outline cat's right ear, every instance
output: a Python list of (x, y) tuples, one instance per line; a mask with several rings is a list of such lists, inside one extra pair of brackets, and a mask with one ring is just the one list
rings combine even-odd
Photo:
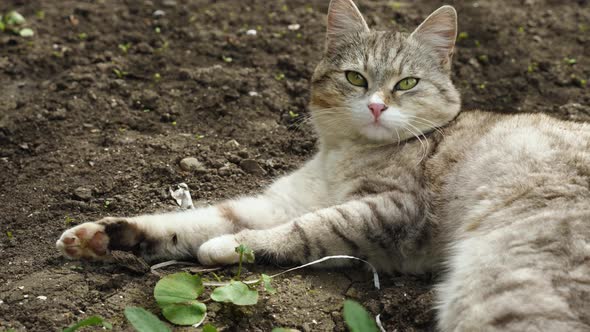
[(331, 0), (328, 11), (327, 22), (326, 50), (330, 50), (336, 41), (347, 34), (359, 32), (368, 32), (369, 28), (362, 15), (352, 0)]

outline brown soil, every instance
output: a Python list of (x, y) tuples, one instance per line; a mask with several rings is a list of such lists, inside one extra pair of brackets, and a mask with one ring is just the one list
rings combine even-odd
[[(53, 245), (66, 226), (110, 215), (135, 215), (173, 207), (166, 188), (181, 181), (189, 184), (195, 199), (204, 203), (258, 190), (277, 176), (295, 168), (314, 152), (314, 138), (309, 126), (298, 121), (307, 114), (308, 80), (323, 48), (324, 16), (329, 0), (251, 1), (174, 0), (116, 1), (43, 1), (7, 0), (0, 2), (0, 12), (16, 9), (25, 16), (37, 35), (30, 40), (0, 32), (0, 260), (0, 330), (55, 331), (89, 315), (101, 315), (115, 324), (115, 330), (130, 330), (123, 317), (124, 306), (140, 305), (157, 313), (151, 291), (158, 277), (119, 265), (102, 265), (68, 261), (58, 255)], [(584, 81), (590, 78), (590, 8), (587, 0), (449, 1), (459, 12), (460, 30), (469, 35), (459, 41), (454, 63), (455, 81), (463, 95), (464, 107), (509, 112), (544, 112), (562, 118), (590, 121), (590, 92)], [(279, 325), (306, 331), (345, 331), (340, 311), (344, 297), (355, 298), (381, 317), (388, 331), (431, 331), (434, 323), (432, 282), (425, 278), (383, 276), (384, 290), (373, 291), (370, 273), (306, 270), (279, 278), (277, 285), (279, 292), (249, 309), (210, 304), (209, 322), (228, 331), (267, 331)], [(358, 1), (370, 25), (383, 29), (412, 29), (442, 1), (363, 1)], [(178, 160), (191, 155), (203, 162), (206, 170), (198, 174), (181, 171)], [(243, 159), (254, 159), (263, 170), (239, 167)], [(293, 22), (302, 25), (298, 32), (286, 29)], [(256, 36), (246, 35), (247, 29), (259, 29)], [(165, 16), (154, 17), (155, 10), (164, 10)], [(131, 44), (126, 54), (118, 45)], [(278, 268), (257, 266), (256, 271)], [(45, 18), (35, 15), (42, 10)]]

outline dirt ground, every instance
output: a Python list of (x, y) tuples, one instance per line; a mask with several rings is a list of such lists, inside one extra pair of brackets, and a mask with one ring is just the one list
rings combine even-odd
[[(167, 193), (168, 186), (185, 181), (191, 187), (194, 200), (205, 203), (259, 190), (274, 178), (297, 167), (314, 152), (315, 139), (308, 124), (301, 121), (306, 115), (310, 76), (323, 48), (325, 14), (329, 0), (245, 0), (136, 0), (54, 1), (1, 0), (0, 13), (15, 9), (25, 16), (36, 35), (29, 39), (0, 32), (0, 330), (57, 331), (89, 315), (100, 315), (115, 324), (115, 330), (131, 331), (122, 314), (128, 305), (140, 305), (158, 314), (151, 291), (159, 277), (124, 265), (104, 265), (68, 261), (55, 252), (55, 240), (68, 226), (110, 215), (132, 215), (173, 208), (174, 204)], [(590, 91), (586, 82), (590, 77), (590, 6), (587, 0), (551, 0), (449, 1), (458, 9), (461, 33), (454, 62), (454, 80), (462, 93), (464, 109), (478, 108), (503, 112), (542, 112), (568, 119), (590, 121)], [(345, 331), (340, 309), (344, 298), (355, 298), (381, 317), (387, 331), (431, 331), (434, 324), (432, 277), (382, 276), (383, 290), (374, 291), (370, 273), (347, 271), (319, 271), (311, 269), (286, 275), (277, 280), (278, 295), (264, 297), (255, 307), (239, 308), (210, 304), (208, 321), (226, 331), (270, 331), (272, 327), (290, 327), (305, 331)], [(357, 1), (369, 24), (380, 29), (411, 30), (443, 1)], [(178, 162), (189, 155), (198, 158), (204, 166), (197, 172), (184, 172)], [(276, 266), (247, 267), (252, 271), (279, 270)], [(287, 29), (290, 24), (300, 24), (299, 30)], [(255, 36), (245, 33), (250, 29), (258, 30)]]

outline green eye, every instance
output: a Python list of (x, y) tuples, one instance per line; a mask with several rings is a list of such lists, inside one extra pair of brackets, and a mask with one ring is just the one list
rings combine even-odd
[(367, 87), (367, 82), (365, 78), (359, 73), (354, 71), (346, 71), (345, 74), (347, 79), (352, 85), (362, 87)]
[(397, 90), (402, 91), (409, 90), (413, 88), (418, 84), (419, 80), (420, 79), (412, 77), (408, 77), (401, 80), (395, 85), (394, 89)]

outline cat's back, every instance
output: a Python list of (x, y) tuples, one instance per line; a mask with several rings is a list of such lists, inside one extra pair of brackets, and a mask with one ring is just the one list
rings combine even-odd
[(473, 111), (461, 114), (445, 131), (445, 137), (439, 145), (437, 153), (428, 161), (426, 169), (427, 176), (438, 199), (436, 206), (443, 218), (473, 218), (473, 214), (484, 214), (496, 209), (502, 209), (522, 203), (529, 207), (534, 206), (545, 207), (550, 200), (565, 204), (581, 204), (590, 210), (590, 124), (559, 120), (542, 114), (524, 114), (512, 115)]
[(563, 174), (575, 169), (582, 175), (589, 176), (588, 163), (590, 159), (590, 124), (559, 120), (543, 114), (504, 114), (476, 111), (462, 113), (456, 120), (445, 129), (443, 139), (434, 155), (427, 166), (431, 175), (442, 174), (446, 177), (465, 169), (496, 179), (512, 174), (548, 171), (552, 170)]

